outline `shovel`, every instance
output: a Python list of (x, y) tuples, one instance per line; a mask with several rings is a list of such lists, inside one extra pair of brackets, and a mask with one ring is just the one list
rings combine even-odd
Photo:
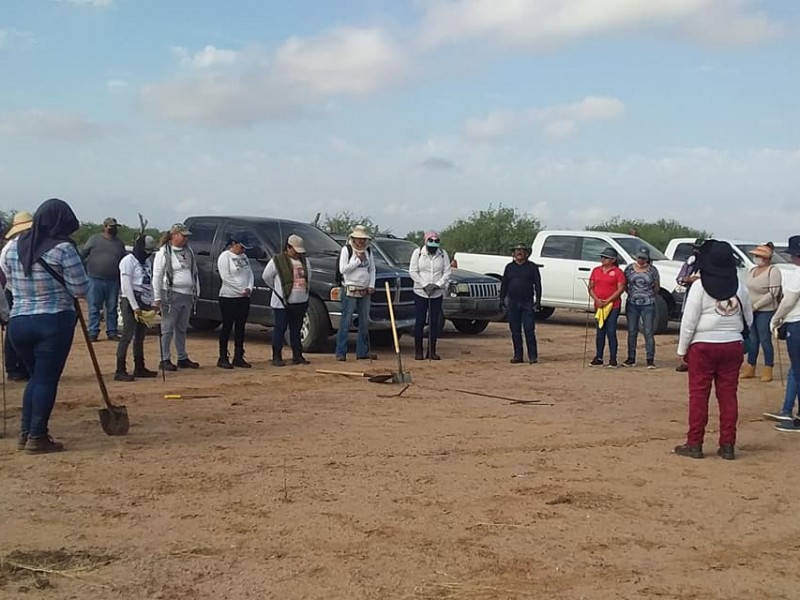
[[(411, 374), (403, 371), (401, 355), (398, 336), (390, 291), (389, 282), (385, 280), (385, 289), (392, 330), (394, 344), (398, 365), (398, 371), (390, 376), (393, 383), (412, 383)], [(388, 378), (381, 380), (388, 382)], [(379, 382), (377, 379), (373, 382)], [(374, 377), (369, 380), (373, 381)]]
[(106, 408), (98, 409), (101, 426), (104, 432), (110, 436), (126, 435), (128, 433), (130, 424), (126, 407), (123, 405), (115, 405), (110, 402), (109, 395), (102, 376), (93, 345), (90, 339), (86, 322), (80, 305), (77, 299), (75, 301), (75, 307), (84, 337), (90, 356), (96, 377)]

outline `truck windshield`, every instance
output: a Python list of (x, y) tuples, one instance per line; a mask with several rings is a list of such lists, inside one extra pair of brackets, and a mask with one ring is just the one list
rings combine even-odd
[(408, 268), (410, 264), (410, 259), (413, 252), (417, 247), (413, 242), (406, 240), (398, 240), (382, 239), (373, 243), (379, 247), (380, 251), (385, 254), (389, 261), (398, 267), (404, 268)]
[[(757, 244), (740, 243), (736, 245), (741, 252), (750, 257), (750, 252), (757, 247)], [(776, 250), (773, 254), (772, 263), (781, 264), (786, 264), (789, 262), (779, 253), (779, 249), (776, 248)]]
[(649, 243), (642, 239), (633, 237), (615, 237), (614, 239), (627, 253), (634, 257), (638, 249), (644, 246), (649, 249), (652, 261), (669, 260), (661, 251)]

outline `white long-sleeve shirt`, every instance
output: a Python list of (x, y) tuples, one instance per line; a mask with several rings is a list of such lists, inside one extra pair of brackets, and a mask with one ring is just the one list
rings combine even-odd
[(151, 267), (149, 258), (143, 266), (133, 254), (128, 254), (119, 262), (120, 282), (120, 287), (122, 296), (127, 299), (131, 307), (134, 311), (141, 308), (135, 294), (138, 293), (143, 302), (152, 304), (153, 298), (153, 292), (151, 280)]
[(359, 258), (359, 254), (353, 246), (349, 247), (353, 254), (349, 257), (348, 246), (350, 241), (341, 249), (339, 260), (339, 269), (342, 274), (342, 279), (343, 285), (350, 285), (365, 288), (375, 288), (376, 274), (375, 262), (372, 256), (371, 251), (365, 248), (363, 258)]
[[(270, 307), (274, 309), (281, 309), (285, 308), (284, 303), (281, 299), (291, 304), (299, 304), (308, 301), (309, 297), (309, 290), (311, 278), (311, 268), (309, 259), (306, 259), (307, 279), (308, 286), (303, 290), (299, 286), (294, 286), (287, 297), (283, 289), (283, 285), (273, 257), (267, 264), (262, 274), (262, 278), (267, 286), (272, 288), (273, 292), (270, 300)], [(295, 270), (303, 264), (298, 260), (294, 259), (290, 259)], [(299, 279), (303, 275), (296, 271), (295, 278), (299, 285)]]
[(682, 316), (677, 354), (683, 357), (687, 353), (690, 345), (697, 342), (714, 343), (728, 343), (742, 340), (743, 321), (742, 316), (742, 310), (748, 327), (752, 325), (753, 319), (752, 305), (746, 287), (739, 281), (737, 295), (741, 303), (741, 309), (735, 297), (731, 300), (734, 308), (726, 310), (726, 301), (718, 301), (708, 294), (702, 286), (702, 276), (700, 281), (696, 282), (690, 287), (686, 298), (683, 316)]
[[(190, 248), (181, 248), (171, 247), (173, 278), (172, 291), (191, 296), (194, 290), (199, 297), (200, 291), (199, 279), (195, 278), (194, 283), (190, 261), (188, 257), (191, 252)], [(167, 250), (165, 245), (155, 254), (153, 266), (153, 281), (154, 301), (159, 302), (168, 286), (166, 274), (166, 262)], [(181, 257), (186, 256), (186, 261)]]
[(219, 293), (219, 297), (234, 298), (245, 297), (249, 296), (254, 284), (254, 275), (250, 263), (250, 259), (243, 253), (238, 255), (229, 250), (225, 250), (220, 255), (217, 262), (218, 269), (221, 280), (221, 287)]
[[(410, 259), (409, 272), (414, 284), (414, 293), (423, 298), (437, 298), (444, 296), (444, 290), (450, 280), (451, 270), (450, 259), (445, 249), (440, 249), (431, 256), (426, 247), (415, 249)], [(424, 290), (424, 286), (434, 284), (439, 288), (429, 296)]]

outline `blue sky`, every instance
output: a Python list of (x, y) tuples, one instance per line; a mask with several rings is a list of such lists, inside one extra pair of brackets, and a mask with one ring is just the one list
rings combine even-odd
[(1, 0), (0, 19), (0, 209), (33, 210), (43, 200), (54, 195), (70, 202), (81, 220), (101, 221), (108, 214), (135, 225), (137, 211), (161, 228), (194, 214), (227, 213), (311, 220), (317, 212), (363, 214), (399, 234), (422, 228), (440, 228), (490, 204), (513, 206), (553, 228), (579, 228), (616, 215), (643, 219), (674, 218), (722, 236), (762, 241), (800, 233), (800, 131), (798, 67), (800, 3), (774, 0), (365, 0), (229, 0)]

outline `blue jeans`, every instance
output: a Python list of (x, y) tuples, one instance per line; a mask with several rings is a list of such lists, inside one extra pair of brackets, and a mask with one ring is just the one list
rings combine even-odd
[(613, 308), (606, 319), (602, 328), (597, 327), (596, 334), (596, 358), (602, 360), (605, 348), (606, 337), (608, 339), (609, 349), (609, 358), (613, 361), (617, 360), (618, 347), (617, 332), (617, 323), (620, 313), (620, 308)]
[(655, 350), (654, 323), (655, 325), (656, 308), (656, 304), (642, 305), (634, 305), (628, 301), (626, 308), (628, 334), (627, 345), (627, 358), (635, 361), (640, 321), (642, 322), (645, 342), (646, 360), (650, 361), (654, 360)]
[(119, 292), (119, 281), (93, 278), (89, 278), (87, 298), (88, 308), (88, 331), (91, 336), (97, 336), (100, 331), (100, 311), (104, 309), (105, 315), (107, 336), (117, 335), (117, 311)]
[(783, 408), (782, 406), (781, 413), (787, 415), (792, 415), (793, 410), (796, 398), (798, 401), (798, 414), (800, 414), (800, 395), (797, 394), (800, 388), (795, 377), (794, 369), (790, 368), (788, 373)]
[(11, 318), (8, 327), (8, 334), (19, 355), (31, 374), (23, 395), (22, 414), (20, 432), (34, 438), (48, 436), (48, 423), (56, 399), (58, 384), (72, 344), (76, 321), (76, 314), (72, 311), (64, 311), (59, 313), (18, 316)]
[(443, 297), (433, 298), (422, 297), (414, 293), (415, 311), (415, 323), (414, 336), (416, 341), (422, 342), (424, 337), (424, 330), (429, 314), (433, 317), (428, 324), (429, 326), (429, 341), (434, 349), (440, 333), (439, 328), (440, 319), (438, 317), (442, 309)]
[(358, 323), (356, 353), (357, 357), (368, 357), (370, 353), (368, 336), (369, 330), (370, 294), (358, 299), (346, 296), (342, 287), (342, 315), (336, 339), (336, 348), (335, 353), (338, 358), (346, 356), (349, 331), (354, 313), (358, 315)]
[(514, 300), (508, 299), (507, 304), (507, 317), (512, 338), (513, 350), (513, 358), (522, 360), (523, 356), (522, 334), (524, 329), (525, 339), (529, 360), (538, 359), (538, 351), (535, 333), (534, 302), (532, 298), (524, 300)]
[(753, 324), (750, 329), (750, 348), (748, 354), (747, 361), (749, 365), (755, 366), (759, 352), (759, 343), (764, 352), (764, 362), (766, 367), (774, 367), (774, 349), (770, 330), (769, 328), (771, 319), (775, 313), (774, 311), (756, 311), (753, 315)]
[[(791, 370), (794, 376), (794, 382), (796, 386), (800, 387), (800, 382), (798, 382), (798, 374), (800, 374), (800, 322), (792, 322), (787, 324), (786, 344), (791, 366)], [(789, 390), (787, 384), (787, 398)]]

